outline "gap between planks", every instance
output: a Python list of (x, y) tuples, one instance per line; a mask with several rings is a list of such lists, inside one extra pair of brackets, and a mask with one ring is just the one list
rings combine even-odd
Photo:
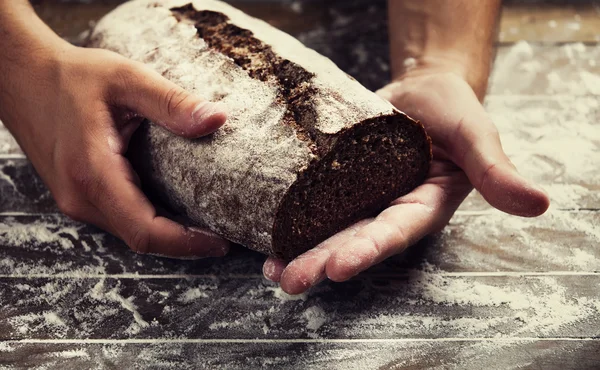
[(4, 159), (8, 160), (15, 159), (27, 159), (27, 157), (23, 154), (0, 154), (0, 159)]
[[(56, 274), (0, 274), (0, 279), (130, 279), (134, 280), (151, 279), (162, 279), (166, 280), (175, 279), (262, 279), (265, 277), (261, 274), (233, 274), (229, 275), (203, 274), (159, 274), (155, 275), (149, 274), (106, 274), (58, 273)], [(569, 276), (587, 276), (600, 277), (600, 271), (579, 272), (575, 271), (551, 271), (529, 272), (507, 271), (499, 271), (495, 272), (431, 272), (432, 275), (447, 277), (535, 277), (546, 276), (550, 277)], [(357, 278), (408, 278), (415, 275), (413, 273), (405, 273), (392, 274), (364, 273)], [(415, 272), (422, 272), (422, 270), (415, 270)]]
[(12, 340), (0, 341), (1, 342), (13, 344), (236, 344), (255, 343), (275, 344), (282, 343), (286, 344), (291, 343), (309, 344), (328, 343), (362, 344), (377, 343), (417, 343), (422, 342), (426, 343), (433, 342), (526, 342), (549, 341), (580, 342), (600, 342), (600, 337), (544, 337), (540, 338), (534, 337), (484, 337), (480, 338), (391, 338), (369, 339), (257, 339), (168, 339), (164, 338), (152, 339), (34, 339)]

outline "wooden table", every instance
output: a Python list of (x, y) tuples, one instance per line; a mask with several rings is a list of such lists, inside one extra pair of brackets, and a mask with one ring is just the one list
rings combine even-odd
[[(121, 242), (95, 228), (71, 221), (59, 213), (50, 195), (8, 132), (0, 127), (0, 368), (121, 369), (137, 368), (212, 369), (288, 368), (309, 369), (530, 369), (600, 369), (600, 211), (600, 4), (582, 1), (572, 5), (511, 2), (506, 4), (494, 73), (486, 106), (499, 128), (505, 148), (522, 173), (546, 186), (554, 203), (545, 216), (528, 220), (512, 217), (490, 209), (478, 194), (472, 193), (442, 233), (427, 238), (404, 255), (393, 258), (346, 283), (324, 283), (304, 295), (291, 298), (261, 276), (262, 256), (239, 248), (222, 260), (177, 261), (133, 254)], [(332, 59), (373, 90), (383, 85), (389, 72), (386, 43), (384, 2), (364, 0), (308, 2), (273, 5), (267, 1), (237, 4), (287, 30)], [(73, 39), (91, 20), (114, 6), (114, 1), (98, 1), (85, 5), (45, 0), (36, 9), (64, 36)]]

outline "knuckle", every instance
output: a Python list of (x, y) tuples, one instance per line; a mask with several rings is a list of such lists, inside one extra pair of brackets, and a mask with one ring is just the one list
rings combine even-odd
[(149, 245), (150, 239), (149, 233), (144, 229), (139, 226), (131, 235), (127, 241), (128, 246), (135, 252), (140, 254), (144, 254), (148, 252)]
[(99, 191), (101, 186), (100, 179), (95, 176), (88, 170), (82, 167), (85, 166), (73, 166), (70, 172), (70, 177), (72, 185), (77, 192), (87, 198), (91, 200), (91, 198), (97, 197)]
[(188, 95), (186, 91), (179, 87), (172, 87), (165, 92), (163, 96), (163, 102), (162, 106), (168, 116), (172, 116), (180, 107), (182, 107), (189, 98), (189, 93)]
[(131, 85), (132, 79), (135, 73), (135, 69), (132, 64), (128, 61), (118, 61), (113, 64), (110, 73), (110, 79), (113, 83), (115, 88), (119, 91), (123, 93), (127, 92)]
[(70, 196), (66, 195), (57, 195), (55, 197), (57, 205), (60, 211), (68, 217), (76, 221), (85, 221), (82, 213), (81, 212), (81, 208), (78, 200)]

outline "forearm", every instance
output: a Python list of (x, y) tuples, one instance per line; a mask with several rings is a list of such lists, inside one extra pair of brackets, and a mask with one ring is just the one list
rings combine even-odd
[(64, 43), (37, 15), (27, 0), (0, 0), (0, 62), (2, 62), (9, 56), (16, 53), (21, 54), (29, 52), (34, 48), (38, 48), (43, 45), (50, 47)]
[(393, 78), (400, 79), (417, 66), (416, 70), (437, 70), (456, 73), (465, 78), (480, 98), (485, 94), (489, 72), (492, 60), (496, 26), (500, 10), (501, 0), (389, 0), (389, 23), (391, 50), (391, 63)]
[(9, 119), (14, 105), (21, 98), (18, 93), (25, 84), (38, 82), (45, 77), (39, 73), (42, 69), (47, 70), (46, 66), (63, 50), (70, 45), (59, 37), (47, 26), (37, 16), (27, 0), (0, 0), (0, 117), (14, 134), (17, 128), (10, 126), (13, 120)]

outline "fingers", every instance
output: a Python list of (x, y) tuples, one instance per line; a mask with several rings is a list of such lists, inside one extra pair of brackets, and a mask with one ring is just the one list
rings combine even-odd
[(186, 228), (166, 218), (157, 216), (155, 209), (135, 184), (133, 171), (126, 160), (118, 155), (104, 161), (104, 167), (98, 167), (98, 175), (92, 181), (96, 182), (93, 194), (88, 194), (90, 200), (102, 214), (106, 220), (107, 228), (123, 240), (136, 252), (179, 258), (194, 258), (223, 256), (229, 251), (229, 243), (216, 235), (207, 231), (193, 228)]
[[(279, 281), (283, 290), (290, 294), (299, 294), (327, 278), (334, 281), (345, 281), (389, 257), (399, 253), (425, 236), (443, 228), (472, 188), (466, 176), (458, 168), (438, 163), (433, 166), (427, 183), (422, 185), (409, 194), (398, 199), (388, 208), (373, 219), (364, 220), (326, 240), (318, 246), (295, 259), (282, 272)], [(277, 282), (277, 273), (269, 274)]]
[(344, 281), (354, 276), (389, 257), (400, 253), (427, 235), (442, 228), (449, 221), (456, 209), (468, 194), (471, 189), (464, 178), (463, 182), (457, 177), (455, 183), (445, 186), (429, 183), (420, 186), (407, 196), (400, 198), (375, 218), (375, 220), (361, 229), (334, 252), (326, 267), (326, 274), (332, 281)]
[(275, 282), (279, 282), (282, 274), (286, 266), (287, 265), (285, 261), (281, 260), (271, 257), (269, 257), (265, 262), (263, 266), (263, 275), (269, 280)]
[(206, 135), (215, 131), (225, 123), (227, 116), (224, 103), (212, 103), (190, 93), (166, 79), (159, 74), (144, 65), (132, 62), (120, 64), (113, 75), (114, 82), (112, 86), (111, 97), (116, 104), (126, 107), (160, 125), (178, 135), (190, 138), (194, 138)]
[[(301, 255), (292, 261), (281, 273), (279, 280), (275, 273), (271, 275), (274, 281), (280, 280), (281, 288), (289, 294), (299, 294), (322, 281), (326, 278), (325, 272), (325, 268), (334, 250), (344, 243), (348, 238), (357, 233), (359, 229), (370, 222), (369, 220), (364, 220), (340, 232), (321, 243), (316, 247)], [(279, 266), (286, 263), (279, 261), (276, 262)]]

